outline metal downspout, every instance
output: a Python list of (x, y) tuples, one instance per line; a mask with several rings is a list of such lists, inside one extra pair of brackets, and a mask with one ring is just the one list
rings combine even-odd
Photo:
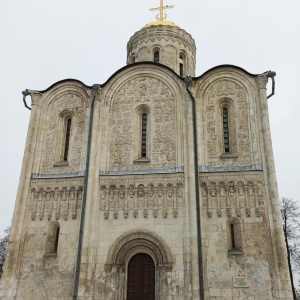
[(24, 91), (22, 91), (23, 97), (23, 101), (24, 105), (27, 109), (31, 110), (31, 108), (27, 105), (26, 100), (26, 96), (30, 95), (30, 94), (27, 89)]
[(90, 157), (92, 130), (94, 110), (94, 106), (96, 95), (97, 92), (99, 88), (99, 84), (94, 84), (92, 87), (92, 98), (90, 116), (89, 123), (87, 148), (86, 163), (84, 182), (84, 186), (83, 193), (81, 213), (80, 223), (79, 238), (78, 243), (77, 258), (75, 270), (75, 275), (73, 291), (73, 299), (77, 299), (78, 290), (79, 282), (80, 269), (83, 238), (84, 224), (85, 216), (87, 189), (89, 173)]
[(196, 203), (197, 230), (197, 234), (198, 258), (199, 274), (200, 300), (204, 300), (204, 287), (203, 270), (202, 247), (201, 238), (202, 240), (201, 231), (201, 223), (200, 204), (199, 181), (198, 158), (197, 132), (196, 120), (196, 116), (195, 99), (192, 93), (189, 89), (193, 82), (191, 77), (187, 76), (184, 80), (187, 91), (192, 101), (192, 109), (193, 127), (193, 131), (194, 153), (194, 159), (195, 181)]
[(274, 79), (276, 75), (276, 72), (272, 71), (269, 71), (267, 75), (267, 77), (272, 79), (272, 90), (271, 94), (267, 96), (267, 99), (271, 98), (275, 93), (275, 79)]

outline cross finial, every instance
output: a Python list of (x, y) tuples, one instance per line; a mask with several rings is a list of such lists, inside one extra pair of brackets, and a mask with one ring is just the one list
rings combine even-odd
[(166, 18), (166, 14), (164, 14), (164, 10), (166, 9), (170, 9), (174, 7), (173, 5), (169, 6), (168, 5), (166, 6), (163, 5), (163, 0), (160, 0), (160, 7), (156, 8), (149, 9), (151, 10), (149, 11), (154, 11), (159, 10), (160, 12), (156, 17), (158, 21), (164, 21)]

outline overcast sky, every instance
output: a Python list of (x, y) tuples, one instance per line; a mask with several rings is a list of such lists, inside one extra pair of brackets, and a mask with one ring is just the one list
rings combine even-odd
[[(128, 39), (146, 24), (154, 20), (155, 14), (148, 9), (159, 6), (159, 0), (129, 0), (123, 1), (77, 0), (2, 0), (0, 4), (1, 17), (0, 21), (1, 45), (0, 52), (1, 142), (0, 153), (1, 165), (0, 236), (4, 228), (11, 223), (30, 113), (23, 105), (21, 92), (26, 89), (44, 90), (57, 81), (68, 78), (75, 78), (89, 85), (96, 83), (103, 83), (117, 70), (126, 64), (126, 47)], [(268, 101), (279, 190), (280, 197), (289, 197), (300, 201), (300, 89), (300, 0), (165, 0), (165, 5), (175, 5), (174, 9), (168, 11), (169, 18), (192, 35), (197, 44), (197, 61), (196, 76), (200, 75), (208, 69), (221, 64), (231, 64), (239, 66), (254, 74), (270, 70), (276, 71), (276, 94)]]

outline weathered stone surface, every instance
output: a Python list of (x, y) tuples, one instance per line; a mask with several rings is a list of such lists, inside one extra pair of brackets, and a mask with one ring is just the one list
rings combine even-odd
[[(92, 126), (89, 178), (86, 189), (84, 185), (89, 117), (90, 119), (92, 93), (90, 88), (77, 81), (68, 80), (58, 83), (42, 93), (31, 91), (32, 109), (8, 253), (0, 295), (0, 299), (72, 299), (82, 204), (86, 190), (86, 206), (78, 294), (78, 299), (126, 299), (129, 260), (137, 253), (145, 253), (153, 259), (155, 266), (155, 283), (156, 299), (199, 299), (196, 199), (195, 181), (199, 184), (205, 299), (292, 299), (280, 216), (265, 90), (267, 80), (266, 73), (257, 77), (234, 67), (225, 66), (214, 69), (195, 79), (192, 89), (196, 103), (199, 177), (195, 179), (192, 102), (186, 91), (184, 83), (175, 73), (161, 65), (149, 64), (134, 64), (116, 73), (96, 94)], [(193, 76), (195, 51), (193, 39), (180, 28), (159, 28), (145, 28), (133, 36), (128, 45), (128, 61), (134, 53), (138, 61), (150, 60), (155, 44), (163, 50), (162, 62), (177, 72), (179, 51), (186, 51), (190, 71)], [(228, 111), (229, 151), (224, 150), (224, 126), (223, 107)], [(146, 143), (146, 158), (141, 151), (143, 114), (147, 114)], [(66, 118), (72, 118), (67, 159), (64, 159), (66, 140)], [(167, 36), (168, 31), (177, 37)]]

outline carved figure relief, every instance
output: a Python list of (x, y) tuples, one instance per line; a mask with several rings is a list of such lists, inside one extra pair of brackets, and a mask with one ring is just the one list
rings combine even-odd
[[(124, 218), (131, 217), (135, 218), (140, 217), (148, 218), (150, 211), (155, 218), (160, 216), (165, 218), (172, 217), (177, 218), (178, 214), (183, 208), (183, 182), (174, 181), (165, 184), (153, 182), (147, 185), (141, 184), (137, 182), (133, 184), (127, 181), (129, 180), (120, 181), (118, 185), (114, 184), (109, 184), (114, 180), (107, 180), (106, 184), (100, 184), (99, 203), (100, 211), (104, 211), (104, 218), (107, 219), (111, 216), (113, 212), (124, 216)], [(118, 206), (114, 205), (110, 205), (112, 198), (114, 198), (114, 203), (118, 202)], [(128, 189), (128, 193), (124, 192)]]
[[(166, 84), (159, 80), (154, 78), (140, 77), (141, 78), (133, 79), (123, 85), (116, 94), (112, 104), (110, 143), (110, 157), (109, 170), (123, 170), (142, 169), (146, 168), (157, 169), (175, 167), (176, 152), (175, 111), (175, 104), (174, 97), (170, 89)], [(146, 104), (150, 108), (151, 126), (150, 142), (151, 146), (151, 153), (147, 153), (147, 157), (152, 161), (149, 164), (134, 162), (134, 149), (135, 123), (133, 116), (135, 112), (135, 108), (142, 104)]]
[(61, 218), (68, 220), (71, 216), (71, 219), (77, 219), (77, 211), (81, 208), (82, 192), (82, 186), (75, 187), (73, 186), (69, 188), (68, 187), (58, 188), (59, 187), (51, 188), (32, 188), (31, 191), (30, 208), (29, 206), (30, 216), (31, 220), (35, 221), (37, 217), (42, 221), (46, 217), (49, 221), (54, 219), (58, 220)]
[[(49, 118), (47, 130), (45, 134), (45, 142), (43, 152), (42, 169), (42, 173), (48, 174), (72, 172), (78, 172), (80, 168), (80, 164), (82, 163), (83, 155), (86, 153), (83, 146), (83, 136), (86, 125), (86, 106), (84, 100), (77, 95), (70, 92), (57, 98), (51, 103), (49, 110)], [(60, 162), (55, 160), (57, 160), (56, 149), (61, 141), (59, 139), (60, 133), (63, 129), (60, 123), (61, 113), (67, 110), (73, 113), (70, 141), (70, 147), (68, 161), (68, 165), (57, 168), (53, 167), (53, 164)]]
[[(226, 216), (230, 217), (234, 215), (237, 217), (241, 217), (241, 211), (245, 217), (250, 217), (254, 214), (257, 218), (261, 216), (261, 212), (264, 206), (263, 195), (262, 182), (261, 180), (247, 179), (243, 181), (227, 180), (229, 181), (220, 180), (210, 181), (207, 176), (206, 179), (202, 178), (200, 183), (201, 189), (201, 193), (202, 207), (207, 210), (207, 217), (213, 217), (213, 211), (219, 217)], [(238, 178), (241, 175), (237, 175)], [(223, 210), (225, 214), (222, 214)]]

